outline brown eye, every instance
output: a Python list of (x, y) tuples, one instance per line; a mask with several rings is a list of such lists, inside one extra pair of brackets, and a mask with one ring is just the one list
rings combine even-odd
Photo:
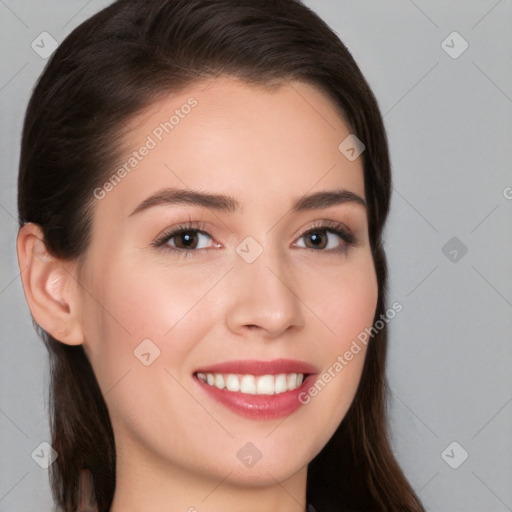
[(306, 242), (306, 247), (310, 248), (318, 249), (323, 249), (327, 246), (328, 240), (327, 234), (327, 230), (317, 229), (313, 231), (309, 231), (307, 234), (303, 235), (306, 240), (310, 240), (312, 245), (309, 247)]
[(179, 249), (196, 249), (197, 243), (197, 232), (193, 231), (182, 231), (169, 237), (169, 239), (173, 238), (175, 241), (175, 247)]
[(163, 250), (181, 254), (186, 257), (191, 256), (198, 252), (207, 251), (216, 245), (208, 244), (208, 239), (213, 240), (213, 238), (209, 233), (205, 231), (206, 227), (202, 222), (193, 222), (189, 221), (163, 233), (156, 241), (152, 242), (152, 245)]
[[(212, 237), (204, 232), (194, 229), (182, 229), (168, 234), (162, 242), (169, 246), (177, 250), (196, 250), (206, 248), (208, 247), (206, 238), (207, 239)], [(202, 242), (204, 247), (198, 247)], [(173, 244), (168, 242), (174, 240)]]
[[(336, 223), (336, 227), (328, 225), (318, 226), (307, 231), (299, 238), (306, 240), (305, 244), (301, 247), (327, 253), (346, 252), (349, 246), (355, 245), (356, 241), (355, 237), (344, 228)], [(336, 241), (336, 236), (340, 240)]]

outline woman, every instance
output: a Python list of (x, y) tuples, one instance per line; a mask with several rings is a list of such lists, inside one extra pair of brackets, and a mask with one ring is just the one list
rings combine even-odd
[(376, 99), (347, 49), (323, 21), (297, 0), (119, 0), (77, 27), (56, 50), (35, 88), (26, 113), (20, 161), (18, 257), (25, 294), (36, 328), (51, 354), (51, 444), (58, 456), (50, 467), (51, 489), (59, 509), (128, 512), (132, 510), (245, 511), (424, 511), (393, 455), (388, 438), (385, 408), (386, 323), (397, 306), (386, 308), (386, 262), (380, 238), (388, 211), (391, 185), (387, 141)]

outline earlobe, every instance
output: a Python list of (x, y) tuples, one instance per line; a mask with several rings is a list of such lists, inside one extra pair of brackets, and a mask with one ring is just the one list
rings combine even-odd
[(25, 296), (32, 315), (36, 323), (57, 340), (70, 345), (77, 345), (83, 343), (83, 334), (80, 318), (78, 286), (74, 276), (75, 263), (52, 256), (48, 251), (44, 242), (44, 236), (40, 227), (33, 223), (27, 223), (18, 231), (17, 246), (18, 263)]

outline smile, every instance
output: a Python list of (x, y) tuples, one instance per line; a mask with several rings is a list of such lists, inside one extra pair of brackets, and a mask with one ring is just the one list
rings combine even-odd
[(287, 392), (300, 387), (304, 379), (304, 374), (300, 373), (283, 373), (276, 375), (269, 374), (265, 375), (240, 374), (226, 373), (208, 373), (198, 372), (197, 377), (204, 382), (211, 386), (221, 390), (226, 389), (233, 392), (239, 392), (252, 395), (275, 395)]

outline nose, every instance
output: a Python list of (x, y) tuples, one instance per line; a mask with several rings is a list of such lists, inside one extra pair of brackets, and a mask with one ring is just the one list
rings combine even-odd
[(274, 338), (283, 335), (287, 330), (300, 329), (304, 324), (303, 310), (304, 306), (298, 294), (299, 280), (297, 273), (286, 260), (283, 252), (277, 249), (272, 249), (267, 246), (255, 260), (251, 262), (236, 254), (233, 269), (230, 273), (226, 318), (228, 328), (234, 333), (241, 334), (257, 329), (264, 338)]

